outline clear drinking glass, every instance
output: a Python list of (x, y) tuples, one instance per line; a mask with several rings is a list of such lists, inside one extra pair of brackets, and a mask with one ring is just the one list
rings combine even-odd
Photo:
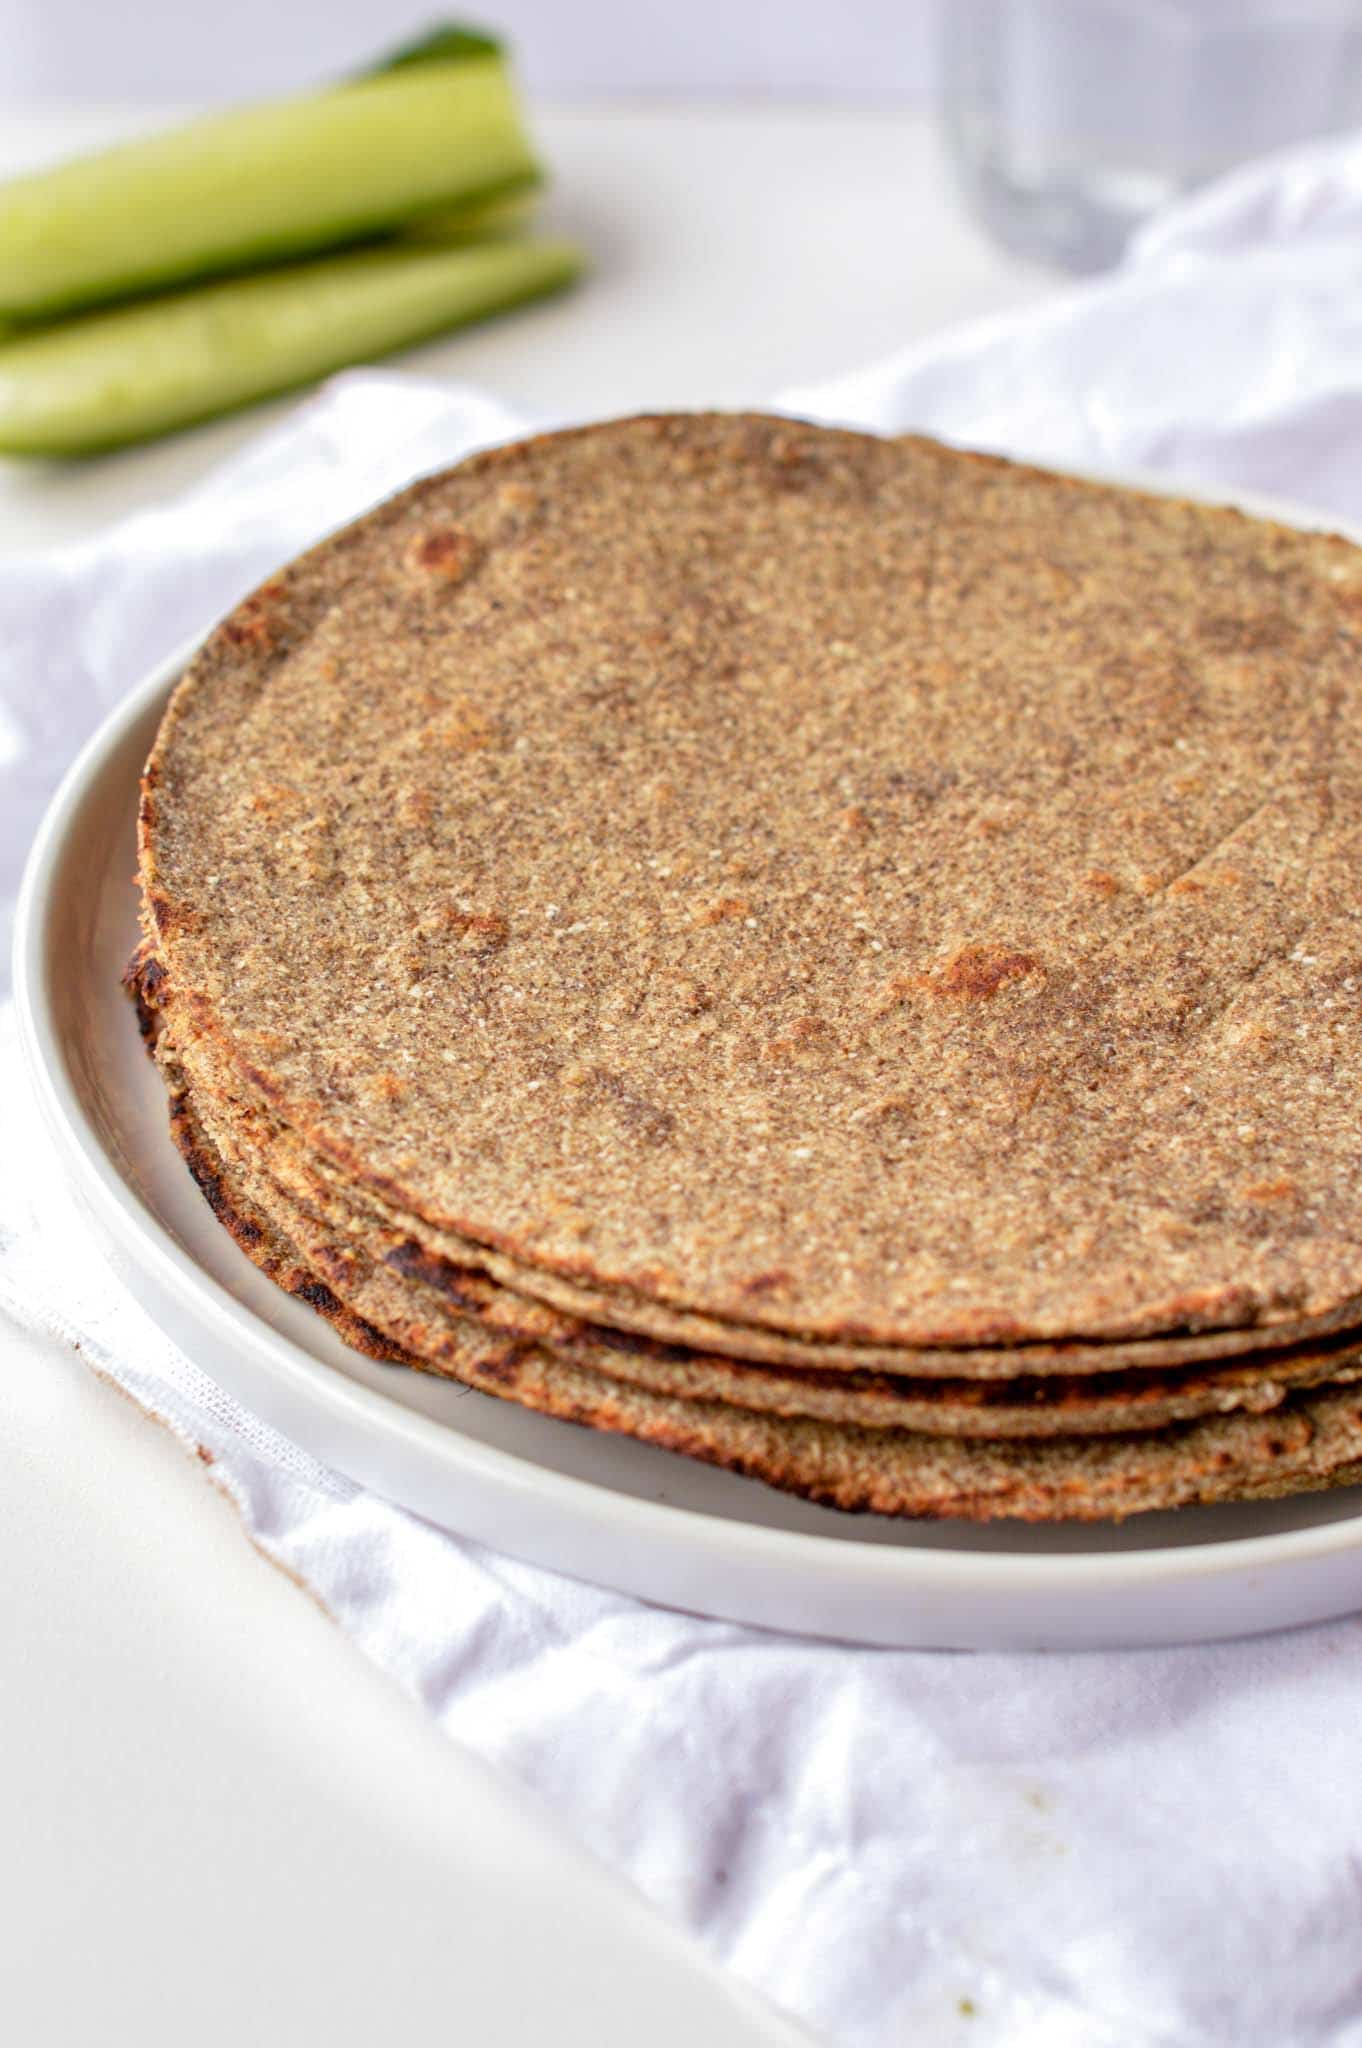
[(1019, 253), (1080, 271), (1101, 268), (1117, 260), (1131, 231), (1160, 204), (1254, 155), (1362, 122), (1362, 7), (1353, 0), (943, 0), (945, 112), (953, 155), (973, 206), (998, 240)]

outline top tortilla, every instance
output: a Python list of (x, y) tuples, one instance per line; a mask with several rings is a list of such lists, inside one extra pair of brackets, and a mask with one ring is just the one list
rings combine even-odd
[(1362, 910), (1355, 885), (1362, 834), (1362, 553), (1340, 540), (973, 456), (744, 415), (628, 421), (497, 450), (416, 486), (282, 572), (218, 629), (175, 694), (146, 772), (140, 856), (148, 925), (173, 987), (261, 1101), (359, 1184), (441, 1228), (599, 1288), (757, 1327), (904, 1346), (1114, 1338), (1347, 1317), (1362, 1296)]

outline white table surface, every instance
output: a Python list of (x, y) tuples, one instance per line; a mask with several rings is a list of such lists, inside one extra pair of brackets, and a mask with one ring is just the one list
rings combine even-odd
[[(453, 1745), (359, 1656), (309, 1599), (249, 1547), (231, 1510), (173, 1440), (64, 1350), (0, 1325), (0, 2004), (5, 2037), (34, 2048), (73, 2044), (348, 2044), (451, 2038), (489, 2048), (641, 2041), (649, 2048), (753, 2048), (797, 2038), (553, 1827), (514, 1787)], [(837, 371), (962, 318), (1027, 302), (1051, 284), (992, 250), (961, 215), (928, 122), (912, 114), (658, 107), (550, 111), (537, 124), (558, 181), (552, 212), (593, 250), (592, 280), (571, 297), (412, 354), (413, 368), (481, 383), (526, 407), (560, 415), (745, 401)], [(84, 467), (0, 466), (0, 547), (74, 540), (186, 483), (255, 431), (268, 410)], [(137, 111), (67, 110), (0, 121), (0, 172), (60, 155), (146, 123)]]

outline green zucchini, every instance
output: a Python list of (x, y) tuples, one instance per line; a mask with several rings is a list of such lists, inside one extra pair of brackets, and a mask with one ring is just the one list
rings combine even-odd
[(539, 178), (539, 169), (523, 129), (506, 64), (495, 45), (474, 34), (447, 31), (375, 73), (313, 95), (233, 111), (0, 185), (0, 320), (50, 318), (78, 307), (377, 236), (418, 215), (495, 200)]
[(559, 241), (504, 239), (479, 244), (389, 243), (275, 268), (90, 313), (0, 342), (0, 453), (61, 456), (101, 452), (153, 437), (309, 382), (345, 364), (370, 359), (570, 283), (582, 265), (576, 246)]
[(462, 242), (495, 238), (522, 233), (532, 218), (538, 194), (533, 184), (517, 189), (509, 188), (500, 195), (472, 202), (465, 206), (438, 209), (415, 216), (396, 231), (402, 241), (439, 242)]

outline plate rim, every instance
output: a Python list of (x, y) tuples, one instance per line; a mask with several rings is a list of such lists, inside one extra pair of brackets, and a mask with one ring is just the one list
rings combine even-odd
[[(509, 1496), (526, 1491), (580, 1520), (607, 1521), (617, 1542), (627, 1521), (639, 1537), (681, 1546), (699, 1562), (732, 1564), (735, 1543), (758, 1567), (803, 1570), (822, 1580), (851, 1572), (862, 1591), (1056, 1595), (1100, 1588), (1115, 1593), (1193, 1582), (1205, 1585), (1362, 1551), (1362, 1512), (1279, 1532), (1088, 1553), (981, 1551), (858, 1542), (830, 1533), (783, 1529), (608, 1488), (500, 1446), (479, 1441), (373, 1387), (349, 1379), (269, 1324), (198, 1264), (126, 1181), (85, 1112), (68, 1071), (47, 980), (47, 949), (65, 848), (111, 760), (156, 701), (167, 696), (206, 635), (200, 634), (162, 659), (112, 706), (64, 774), (44, 813), (25, 865), (16, 906), (13, 949), (13, 991), (22, 1057), (46, 1128), (55, 1141), (64, 1167), (91, 1201), (107, 1230), (134, 1262), (150, 1266), (167, 1290), (192, 1313), (205, 1314), (234, 1344), (252, 1347), (293, 1393), (347, 1427), (358, 1426), (398, 1450), (413, 1448), (489, 1480)], [(1134, 471), (1115, 473), (1058, 472), (1227, 506), (1307, 531), (1335, 531), (1359, 541), (1359, 529), (1319, 511), (1225, 485), (1200, 487)], [(1018, 1543), (1024, 1544), (1028, 1525), (1018, 1523)]]

